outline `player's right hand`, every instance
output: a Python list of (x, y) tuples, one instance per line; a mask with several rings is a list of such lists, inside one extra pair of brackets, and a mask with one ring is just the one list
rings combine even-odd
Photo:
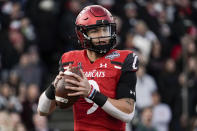
[(69, 93), (68, 96), (81, 96), (86, 97), (88, 96), (90, 92), (92, 87), (91, 86), (83, 71), (82, 70), (81, 68), (80, 71), (82, 75), (83, 76), (80, 76), (74, 73), (73, 73), (69, 75), (77, 79), (79, 81), (69, 79), (65, 79), (65, 81), (74, 85), (76, 85), (76, 87), (67, 86), (64, 88), (75, 91), (74, 93)]

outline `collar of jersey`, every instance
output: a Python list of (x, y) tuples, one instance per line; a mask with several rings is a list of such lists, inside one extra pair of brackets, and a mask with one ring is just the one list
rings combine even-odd
[(92, 64), (97, 63), (102, 60), (105, 56), (113, 52), (114, 50), (115, 52), (115, 49), (111, 49), (110, 51), (100, 58), (95, 61), (96, 62), (91, 63), (87, 55), (87, 50), (85, 48), (84, 52), (84, 56), (86, 61), (88, 61), (89, 64)]

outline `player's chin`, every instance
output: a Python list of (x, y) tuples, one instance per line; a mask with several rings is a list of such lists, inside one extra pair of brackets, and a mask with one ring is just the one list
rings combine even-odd
[(98, 46), (99, 45), (107, 45), (109, 42), (109, 40), (102, 40), (98, 41), (93, 41), (94, 45)]
[(96, 43), (96, 45), (106, 45), (108, 43)]

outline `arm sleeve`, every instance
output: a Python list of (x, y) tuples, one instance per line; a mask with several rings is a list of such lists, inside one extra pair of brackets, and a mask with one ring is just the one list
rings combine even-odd
[(128, 55), (125, 60), (123, 64), (122, 68), (121, 72), (122, 71), (117, 87), (117, 93), (116, 97), (117, 99), (126, 98), (131, 98), (135, 100), (136, 100), (136, 93), (135, 89), (137, 80), (136, 73), (136, 72), (138, 69), (138, 56), (133, 53), (132, 53)]

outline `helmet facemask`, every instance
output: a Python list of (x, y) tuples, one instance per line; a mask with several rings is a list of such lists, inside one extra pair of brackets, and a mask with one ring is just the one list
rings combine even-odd
[[(115, 23), (109, 23), (105, 24), (98, 24), (87, 26), (77, 26), (77, 34), (79, 39), (81, 43), (83, 48), (93, 51), (99, 54), (104, 54), (108, 52), (110, 50), (114, 48), (115, 48), (116, 44), (116, 27)], [(88, 31), (93, 30), (95, 30), (103, 27), (106, 31), (107, 32), (104, 36), (96, 37), (92, 37), (88, 36)], [(105, 41), (101, 41), (104, 39), (109, 39), (109, 42), (107, 43), (102, 43)], [(97, 43), (96, 41), (96, 45), (93, 41), (97, 40), (99, 41)]]

